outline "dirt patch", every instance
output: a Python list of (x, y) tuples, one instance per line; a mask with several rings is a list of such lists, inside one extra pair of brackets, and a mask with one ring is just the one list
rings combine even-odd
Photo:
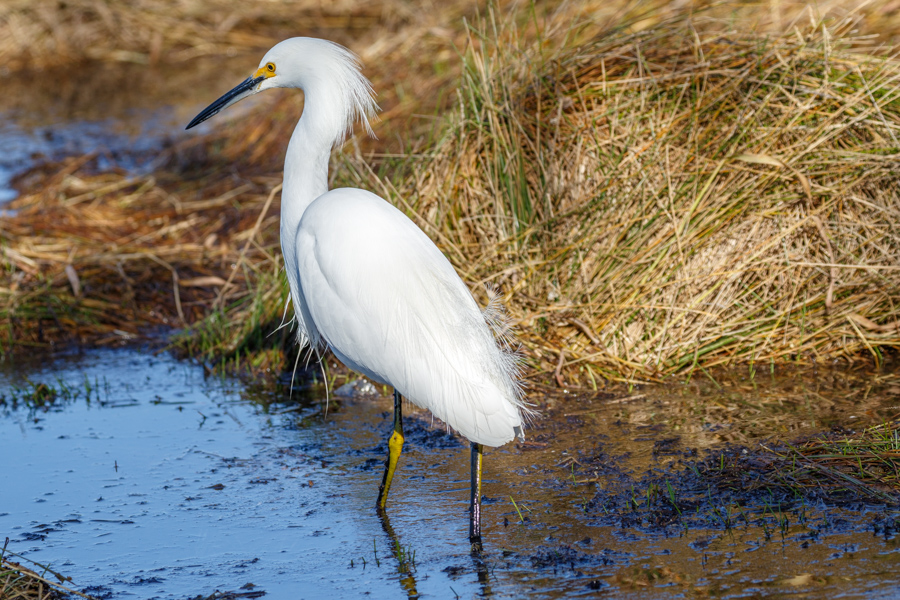
[[(807, 429), (803, 438), (754, 429), (737, 437), (730, 422), (694, 415), (699, 428), (686, 429), (678, 416), (677, 390), (647, 387), (630, 393), (587, 394), (576, 397), (549, 396), (544, 402), (545, 418), (536, 422), (527, 441), (516, 446), (536, 460), (556, 448), (556, 463), (533, 465), (544, 477), (543, 488), (569, 491), (578, 510), (591, 525), (616, 528), (625, 537), (677, 538), (703, 531), (718, 536), (740, 529), (745, 537), (755, 531), (760, 542), (790, 539), (801, 542), (849, 532), (866, 532), (892, 540), (900, 528), (900, 487), (897, 483), (899, 422), (890, 420), (875, 424), (832, 425), (824, 432)], [(791, 397), (808, 382), (819, 381), (820, 387), (809, 391), (824, 410), (844, 393), (838, 372), (824, 376), (800, 371), (782, 380), (781, 390), (759, 390), (742, 396), (744, 408), (732, 411), (731, 421), (738, 424), (770, 395), (778, 397), (783, 410), (792, 404)], [(701, 405), (723, 407), (721, 398), (729, 395), (724, 382), (708, 389)], [(892, 410), (894, 377), (883, 373), (884, 382), (874, 393)], [(788, 415), (800, 424), (806, 417), (803, 401), (798, 412), (783, 411), (778, 427), (792, 430)], [(561, 553), (557, 560), (562, 564), (575, 562), (583, 547)], [(581, 438), (579, 446), (561, 448), (555, 440), (573, 435)], [(704, 441), (710, 431), (723, 436), (723, 441), (710, 445)], [(558, 548), (549, 554), (535, 554), (537, 562), (557, 556)], [(860, 404), (854, 404), (851, 413), (866, 411)], [(705, 542), (694, 540), (692, 546), (701, 551)], [(646, 415), (655, 413), (655, 423), (646, 423)], [(844, 411), (845, 424), (853, 414)], [(604, 556), (594, 557), (602, 565)]]

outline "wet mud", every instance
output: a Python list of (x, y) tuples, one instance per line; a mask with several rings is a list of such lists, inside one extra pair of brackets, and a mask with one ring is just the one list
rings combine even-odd
[(133, 350), (91, 352), (33, 364), (7, 365), (0, 387), (0, 451), (7, 465), (0, 473), (0, 535), (10, 536), (9, 550), (72, 577), (77, 588), (99, 598), (313, 598), (326, 591), (336, 597), (569, 597), (625, 594), (629, 597), (894, 597), (898, 583), (898, 510), (888, 503), (811, 486), (767, 485), (768, 449), (845, 427), (875, 425), (894, 413), (896, 379), (891, 374), (818, 373), (716, 387), (692, 384), (609, 393), (531, 394), (544, 416), (529, 429), (527, 441), (488, 451), (485, 456), (484, 553), (472, 555), (467, 542), (468, 446), (425, 412), (407, 406), (407, 442), (384, 517), (374, 507), (391, 421), (391, 399), (372, 395), (330, 395), (308, 375), (289, 395), (286, 384), (247, 386), (233, 380), (205, 376), (202, 367)]

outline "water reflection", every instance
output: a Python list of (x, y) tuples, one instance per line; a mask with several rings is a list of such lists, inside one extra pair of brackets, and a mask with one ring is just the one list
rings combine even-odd
[[(748, 504), (718, 520), (697, 518), (682, 528), (662, 483), (650, 498), (641, 486), (635, 499), (614, 489), (629, 476), (640, 487), (644, 471), (671, 478), (670, 465), (725, 440), (749, 444), (769, 436), (793, 436), (841, 421), (841, 415), (875, 422), (892, 413), (898, 379), (888, 373), (869, 381), (862, 374), (820, 373), (760, 382), (697, 383), (619, 395), (573, 394), (540, 398), (546, 417), (529, 432), (528, 443), (489, 451), (484, 472), (484, 552), (472, 554), (468, 542), (468, 449), (424, 414), (411, 412), (406, 424), (408, 445), (401, 460), (388, 512), (380, 516), (374, 507), (390, 423), (390, 399), (332, 399), (327, 411), (316, 388), (292, 399), (276, 388), (247, 389), (236, 382), (204, 377), (202, 369), (162, 356), (125, 351), (85, 353), (70, 360), (9, 365), (1, 378), (0, 453), (17, 469), (0, 471), (0, 534), (11, 537), (10, 549), (116, 596), (175, 598), (241, 588), (249, 583), (275, 598), (311, 595), (397, 597), (566, 597), (614, 590), (635, 597), (671, 597), (699, 594), (775, 596), (798, 589), (821, 596), (889, 592), (898, 581), (897, 511), (883, 508), (829, 509), (819, 505)], [(658, 515), (670, 514), (672, 527), (650, 522)], [(639, 508), (653, 501), (655, 512)], [(37, 391), (42, 383), (55, 393)], [(839, 569), (848, 579), (830, 575)]]
[(399, 538), (392, 527), (387, 511), (383, 509), (377, 509), (377, 511), (382, 527), (390, 542), (389, 547), (397, 564), (397, 572), (400, 583), (408, 598), (412, 599), (419, 598), (415, 576), (415, 551), (403, 546)]

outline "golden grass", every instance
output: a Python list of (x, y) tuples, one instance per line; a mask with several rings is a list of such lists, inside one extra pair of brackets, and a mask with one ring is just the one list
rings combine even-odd
[[(284, 145), (303, 104), (296, 95), (275, 97), (231, 127), (225, 122), (209, 137), (189, 139), (166, 150), (159, 160), (160, 168), (152, 176), (136, 177), (120, 172), (97, 173), (92, 156), (78, 157), (34, 171), (18, 183), (23, 193), (11, 206), (17, 213), (0, 223), (0, 251), (5, 269), (0, 285), (0, 320), (5, 330), (2, 348), (45, 344), (70, 339), (102, 343), (126, 341), (156, 325), (180, 327), (202, 321), (190, 346), (227, 356), (252, 339), (261, 345), (261, 327), (280, 313), (285, 293), (279, 274), (281, 262), (277, 236), (278, 188)], [(386, 115), (435, 105), (441, 100), (436, 90), (455, 76), (446, 66), (455, 55), (453, 33), (435, 29), (440, 20), (463, 23), (459, 12), (472, 8), (466, 3), (447, 3), (427, 13), (412, 12), (399, 3), (374, 2), (336, 7), (337, 20), (322, 12), (320, 4), (255, 2), (231, 9), (245, 15), (231, 24), (237, 29), (275, 31), (270, 37), (256, 43), (262, 48), (289, 34), (272, 25), (275, 11), (292, 27), (302, 15), (303, 33), (324, 35), (346, 42), (357, 33), (363, 41), (354, 45), (375, 68), (370, 74), (384, 91), (380, 99)], [(107, 1), (59, 4), (15, 3), (5, 6), (0, 31), (21, 28), (0, 42), (8, 67), (61, 65), (101, 53), (87, 52), (94, 40), (108, 49), (101, 58), (115, 60), (150, 51), (147, 38), (132, 30), (145, 19), (164, 34), (165, 42), (159, 61), (179, 61), (188, 37), (196, 43), (214, 38), (203, 27), (232, 3), (186, 2), (168, 14), (169, 3), (149, 0), (142, 3)], [(112, 35), (98, 11), (112, 14), (122, 34)], [(70, 40), (69, 53), (58, 52), (44, 37)], [(415, 46), (428, 48), (431, 61), (409, 60)], [(169, 17), (184, 21), (178, 28), (166, 28)], [(374, 14), (379, 18), (356, 20), (361, 13)], [(31, 40), (14, 47), (13, 38)], [(385, 81), (393, 77), (402, 78), (403, 84)], [(222, 90), (235, 82), (222, 81)], [(178, 33), (192, 27), (191, 35)]]
[[(10, 0), (0, 5), (0, 63), (9, 71), (44, 69), (89, 60), (128, 62), (146, 65), (184, 64), (198, 57), (264, 51), (280, 38), (301, 34), (332, 38), (365, 54), (366, 49), (378, 54), (381, 47), (391, 47), (409, 61), (438, 63), (452, 57), (452, 49), (442, 41), (462, 34), (461, 17), (476, 13), (479, 3), (459, 0), (438, 3), (379, 0), (327, 3), (310, 0), (247, 0), (239, 3), (223, 0)], [(758, 28), (782, 31), (803, 13), (840, 15), (855, 14), (861, 32), (880, 34), (884, 42), (895, 42), (900, 31), (900, 4), (894, 0), (822, 0), (814, 4), (797, 0), (769, 0), (733, 3), (645, 1), (600, 1), (566, 2), (543, 0), (532, 5), (508, 2), (497, 3), (523, 16), (540, 17), (550, 13), (558, 23), (575, 19), (601, 23), (638, 14), (642, 17), (630, 20), (631, 26), (639, 30), (675, 12), (719, 5), (718, 14), (737, 23), (747, 22)]]
[(394, 195), (440, 243), (468, 281), (499, 284), (532, 352), (548, 374), (563, 366), (591, 364), (609, 378), (663, 375), (698, 366), (795, 360), (825, 360), (869, 354), (880, 362), (883, 348), (900, 345), (900, 200), (896, 178), (900, 130), (900, 63), (864, 53), (865, 46), (851, 35), (852, 22), (806, 22), (777, 35), (736, 30), (712, 17), (682, 15), (637, 33), (614, 28), (572, 45), (549, 38), (535, 45), (499, 25), (480, 33), (483, 45), (472, 44), (450, 129), (428, 158), (414, 163)]
[(44, 567), (42, 574), (3, 557), (0, 561), (0, 597), (4, 600), (56, 600), (75, 596), (91, 600), (92, 597), (62, 585), (71, 580)]
[[(897, 195), (892, 170), (898, 112), (891, 83), (896, 63), (868, 56), (886, 54), (851, 32), (897, 34), (897, 10), (890, 1), (821, 3), (816, 14), (804, 3), (681, 5), (670, 3), (541, 3), (480, 15), (474, 2), (446, 3), (428, 10), (384, 0), (325, 8), (313, 3), (137, 2), (75, 0), (67, 3), (13, 2), (0, 9), (0, 54), (9, 68), (59, 65), (89, 58), (172, 64), (209, 53), (260, 51), (284, 35), (315, 33), (344, 42), (361, 55), (384, 108), (378, 141), (356, 139), (341, 152), (332, 175), (338, 183), (372, 188), (405, 209), (445, 251), (478, 295), (481, 281), (499, 284), (522, 335), (535, 377), (584, 384), (596, 377), (630, 380), (737, 361), (876, 356), (897, 341)], [(127, 340), (149, 325), (190, 326), (181, 343), (209, 357), (259, 350), (280, 318), (285, 296), (277, 236), (278, 186), (283, 148), (302, 105), (294, 95), (265, 102), (239, 122), (172, 147), (152, 177), (93, 172), (88, 156), (30, 174), (14, 207), (20, 212), (0, 225), (5, 270), (0, 283), (0, 318), (6, 330), (4, 346), (38, 344), (69, 336), (92, 342)], [(854, 24), (819, 15), (855, 12)], [(416, 117), (448, 107), (439, 119)]]
[(330, 32), (345, 36), (387, 21), (398, 22), (404, 19), (403, 14), (389, 13), (384, 9), (401, 8), (402, 4), (366, 1), (340, 5), (300, 0), (231, 2), (226, 0), (78, 0), (10, 0), (0, 10), (0, 61), (12, 70), (58, 66), (87, 59), (132, 62), (140, 64), (179, 63), (201, 56), (267, 50), (276, 36), (287, 36), (300, 24), (311, 25), (323, 34)]
[[(38, 345), (68, 339), (101, 343), (128, 341), (149, 327), (197, 325), (181, 338), (191, 351), (208, 357), (230, 355), (248, 346), (261, 347), (264, 330), (277, 324), (285, 301), (276, 226), (280, 197), (272, 194), (279, 182), (283, 148), (302, 106), (297, 95), (270, 95), (257, 110), (230, 125), (221, 122), (213, 135), (180, 142), (162, 154), (158, 171), (149, 177), (132, 177), (120, 172), (96, 174), (92, 156), (79, 157), (32, 172), (19, 183), (24, 192), (11, 206), (17, 213), (0, 224), (5, 275), (0, 284), (0, 319), (6, 331), (3, 347)], [(378, 8), (379, 21), (331, 36), (348, 43), (361, 55), (378, 90), (382, 109), (381, 140), (361, 140), (363, 148), (389, 149), (398, 146), (392, 132), (416, 131), (416, 123), (430, 124), (434, 118), (409, 118), (417, 112), (431, 113), (449, 101), (446, 90), (459, 73), (458, 47), (465, 45), (464, 15), (477, 12), (474, 2), (444, 3), (430, 11), (412, 11), (397, 3), (366, 4)], [(53, 37), (70, 39), (94, 35), (111, 49), (104, 57), (113, 61), (124, 52), (147, 52), (146, 39), (130, 35), (128, 25), (118, 37), (104, 32), (105, 22), (93, 13), (100, 9), (118, 15), (115, 22), (140, 23), (138, 11), (165, 12), (166, 3), (148, 1), (133, 5), (112, 1), (65, 5), (54, 17)], [(19, 54), (41, 66), (79, 60), (80, 55), (55, 53), (50, 46), (19, 47)], [(7, 7), (29, 23), (41, 6), (52, 13), (56, 5), (23, 4)], [(328, 36), (329, 19), (312, 15), (303, 24), (314, 32)], [(193, 26), (203, 40), (202, 19), (185, 18), (184, 27)], [(341, 7), (347, 20), (361, 10), (359, 4)], [(184, 4), (214, 14), (216, 3)], [(177, 49), (180, 37), (175, 28), (165, 47)], [(264, 8), (271, 2), (244, 5), (241, 11)], [(249, 18), (238, 22), (257, 29), (264, 26)], [(71, 48), (89, 48), (87, 38)], [(345, 40), (350, 33), (359, 33), (359, 39)], [(74, 18), (71, 11), (93, 15)], [(0, 26), (13, 27), (7, 18)]]

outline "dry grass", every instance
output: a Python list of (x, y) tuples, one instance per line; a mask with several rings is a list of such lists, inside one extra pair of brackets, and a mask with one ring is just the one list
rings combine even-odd
[[(437, 62), (449, 57), (430, 53), (428, 38), (449, 38), (462, 32), (458, 17), (475, 12), (476, 2), (411, 2), (399, 0), (361, 0), (326, 3), (313, 0), (247, 0), (239, 3), (221, 0), (9, 0), (0, 7), (0, 62), (7, 70), (42, 69), (87, 60), (122, 61), (140, 64), (181, 63), (203, 56), (265, 51), (276, 40), (302, 32), (329, 38), (359, 48), (378, 45), (359, 41), (374, 30), (380, 32), (381, 44), (416, 48), (407, 58)], [(640, 29), (674, 12), (710, 4), (706, 2), (601, 2), (597, 0), (581, 2), (538, 2), (533, 6), (500, 2), (519, 13), (540, 15), (550, 7), (564, 20), (576, 18), (600, 22), (638, 10), (646, 16), (631, 23)], [(885, 41), (892, 42), (900, 32), (900, 3), (896, 0), (822, 0), (813, 6), (816, 13), (857, 13), (861, 31), (880, 33)], [(730, 4), (720, 13), (737, 21), (745, 18), (758, 27), (780, 30), (812, 5), (801, 1), (769, 0)], [(406, 34), (391, 41), (394, 33)]]
[(277, 184), (273, 181), (242, 182), (237, 195), (229, 182), (221, 182), (219, 196), (199, 200), (181, 199), (169, 190), (179, 184), (151, 177), (129, 178), (116, 174), (90, 177), (88, 184), (79, 175), (80, 160), (71, 160), (64, 169), (42, 179), (39, 193), (25, 196), (18, 201), (19, 213), (2, 224), (4, 239), (17, 242), (2, 248), (9, 268), (14, 270), (9, 290), (9, 322), (18, 343), (42, 341), (40, 328), (29, 331), (15, 329), (16, 320), (55, 322), (78, 333), (80, 327), (88, 327), (87, 337), (99, 327), (110, 332), (135, 333), (135, 326), (147, 321), (139, 312), (150, 310), (160, 323), (177, 325), (204, 313), (212, 295), (202, 293), (203, 288), (223, 284), (210, 269), (211, 264), (237, 260), (237, 244), (225, 233), (225, 244), (219, 243), (222, 231), (241, 231), (244, 220), (252, 221), (265, 198), (265, 190)]
[(583, 43), (557, 43), (571, 29), (533, 45), (496, 21), (480, 33), (482, 44), (471, 44), (452, 126), (429, 158), (415, 163), (395, 195), (441, 244), (468, 281), (499, 284), (534, 356), (559, 380), (561, 365), (592, 364), (607, 377), (643, 377), (730, 363), (854, 357), (866, 352), (880, 362), (884, 348), (900, 345), (900, 201), (896, 178), (900, 130), (900, 64), (866, 54), (864, 41), (851, 37), (852, 22), (806, 21), (779, 35), (737, 31), (719, 20), (696, 15), (678, 17), (638, 32), (610, 29)]
[(860, 431), (809, 440), (797, 447), (792, 446), (773, 452), (771, 478), (791, 487), (807, 487), (813, 485), (828, 489), (833, 494), (838, 491), (844, 491), (852, 498), (865, 497), (893, 505), (900, 503), (900, 423), (889, 422)]
[(0, 562), (0, 597), (4, 600), (60, 600), (66, 598), (78, 597), (91, 600), (91, 596), (85, 595), (61, 584), (66, 583), (70, 580), (46, 568), (42, 569), (43, 573), (41, 574), (18, 563), (2, 558)]
[[(4, 275), (0, 285), (0, 320), (5, 328), (3, 347), (39, 345), (72, 339), (101, 343), (128, 341), (149, 327), (200, 324), (186, 339), (192, 351), (220, 357), (262, 343), (262, 328), (279, 317), (285, 293), (280, 277), (281, 262), (277, 236), (280, 172), (284, 144), (303, 106), (297, 95), (271, 98), (231, 128), (221, 123), (215, 134), (178, 143), (164, 152), (154, 176), (136, 177), (120, 172), (97, 173), (93, 156), (78, 157), (34, 171), (18, 183), (24, 193), (10, 206), (18, 212), (0, 223)], [(376, 2), (329, 7), (339, 18), (314, 12), (322, 7), (310, 2), (301, 33), (325, 35), (351, 44), (368, 63), (378, 66), (370, 74), (384, 92), (379, 98), (388, 115), (436, 107), (441, 100), (435, 89), (446, 85), (455, 75), (447, 66), (454, 56), (454, 32), (437, 29), (435, 23), (446, 20), (460, 23), (469, 3), (448, 3), (421, 15), (400, 3)], [(59, 65), (82, 59), (89, 54), (60, 53), (35, 41), (14, 47), (12, 37), (40, 40), (44, 37), (82, 41), (69, 47), (74, 51), (91, 47), (93, 37), (109, 51), (103, 56), (114, 61), (130, 52), (149, 53), (148, 40), (131, 29), (145, 17), (167, 36), (159, 60), (181, 61), (184, 36), (196, 41), (218, 38), (205, 32), (204, 23), (232, 5), (196, 2), (177, 5), (204, 14), (191, 19), (176, 10), (173, 15), (184, 21), (177, 29), (166, 28), (168, 2), (102, 2), (57, 4), (23, 3), (8, 7), (0, 28), (24, 28), (6, 41), (7, 64)], [(245, 16), (230, 23), (235, 29), (276, 31), (257, 45), (264, 48), (285, 35), (276, 26), (265, 28), (276, 10), (295, 27), (300, 3), (256, 2), (233, 9)], [(97, 11), (112, 13), (122, 35), (111, 35)], [(412, 60), (416, 46), (427, 48), (431, 61)], [(45, 26), (48, 18), (55, 24), (41, 35), (26, 32)], [(360, 13), (375, 14), (379, 18), (356, 20)], [(388, 84), (388, 77), (401, 77), (403, 84)], [(271, 351), (256, 362), (269, 363)], [(255, 21), (245, 14), (267, 15)], [(177, 33), (191, 27), (191, 35)]]
[[(3, 347), (42, 345), (66, 338), (95, 343), (127, 341), (151, 326), (193, 326), (181, 340), (192, 353), (218, 358), (261, 348), (265, 333), (279, 322), (285, 293), (280, 277), (281, 261), (277, 238), (278, 186), (284, 145), (303, 104), (296, 95), (273, 97), (231, 126), (221, 124), (212, 135), (182, 142), (165, 151), (153, 176), (133, 178), (122, 172), (97, 173), (92, 156), (79, 157), (33, 172), (18, 184), (25, 193), (10, 206), (18, 212), (0, 225), (6, 276), (0, 284), (0, 318), (6, 330)], [(391, 152), (397, 145), (394, 133), (415, 131), (417, 122), (430, 130), (434, 117), (417, 120), (409, 116), (418, 112), (431, 113), (449, 102), (447, 89), (459, 74), (458, 48), (466, 44), (464, 17), (476, 14), (474, 2), (444, 3), (430, 11), (415, 11), (399, 2), (372, 3), (381, 17), (364, 28), (328, 33), (330, 18), (310, 16), (302, 33), (318, 33), (346, 42), (360, 54), (377, 89), (382, 109), (381, 140), (362, 140), (362, 147)], [(145, 39), (128, 34), (127, 25), (119, 37), (103, 34), (103, 19), (74, 17), (67, 12), (108, 10), (120, 15), (115, 22), (139, 22), (136, 10), (163, 12), (163, 3), (148, 2), (133, 6), (115, 2), (81, 5), (75, 2), (54, 16), (53, 37), (75, 39), (89, 31), (113, 49), (106, 56), (112, 59), (124, 52), (145, 52)], [(77, 55), (55, 54), (37, 44), (30, 51), (48, 61), (79, 60)], [(358, 4), (334, 8), (349, 20), (361, 9)], [(20, 15), (32, 15), (41, 5), (22, 5)], [(205, 39), (200, 22), (185, 23), (198, 31), (197, 39)], [(268, 366), (274, 356), (268, 352), (256, 362)], [(177, 48), (179, 37), (173, 34), (166, 47)], [(249, 17), (242, 22), (248, 27), (263, 27)], [(427, 144), (426, 137), (418, 136), (412, 145)], [(527, 21), (531, 13), (521, 13), (518, 19)], [(86, 40), (72, 48), (90, 47)]]
[[(557, 381), (645, 378), (690, 368), (734, 362), (875, 355), (897, 342), (897, 199), (892, 170), (898, 110), (891, 84), (897, 66), (859, 52), (885, 54), (854, 39), (847, 23), (812, 20), (804, 3), (718, 4), (691, 19), (689, 3), (548, 3), (506, 7), (504, 16), (482, 21), (473, 2), (446, 3), (427, 9), (399, 2), (375, 1), (329, 7), (305, 2), (125, 2), (65, 2), (8, 3), (0, 13), (0, 54), (9, 68), (61, 65), (88, 58), (172, 64), (208, 53), (260, 51), (302, 21), (305, 34), (323, 35), (346, 43), (362, 56), (385, 109), (378, 141), (358, 140), (345, 149), (333, 174), (337, 181), (369, 187), (398, 203), (435, 239), (476, 291), (485, 280), (502, 286), (539, 379), (554, 374)], [(209, 137), (175, 144), (152, 177), (93, 172), (89, 156), (37, 171), (24, 180), (17, 215), (0, 224), (5, 269), (0, 285), (0, 319), (7, 330), (4, 346), (48, 343), (63, 336), (96, 342), (126, 340), (150, 325), (191, 326), (182, 341), (193, 353), (229, 357), (273, 345), (264, 335), (279, 322), (284, 296), (277, 237), (278, 185), (282, 150), (302, 104), (294, 96), (273, 100)], [(819, 9), (837, 15), (856, 8), (860, 31), (896, 34), (897, 6), (882, 0), (857, 7), (855, 2), (826, 2)], [(453, 106), (439, 122), (412, 116)], [(753, 22), (758, 31), (734, 30), (734, 23)]]
[(719, 488), (730, 489), (746, 494), (759, 490), (780, 490), (798, 498), (805, 496), (826, 500), (830, 503), (857, 503), (862, 500), (873, 504), (893, 506), (900, 505), (900, 423), (887, 422), (861, 431), (822, 434), (795, 445), (785, 445), (771, 448), (763, 444), (751, 451), (741, 447), (734, 447), (712, 453), (694, 468), (704, 481), (714, 481)]
[(0, 10), (0, 62), (12, 70), (52, 67), (90, 59), (132, 62), (140, 64), (181, 63), (200, 56), (267, 50), (274, 39), (290, 35), (298, 24), (326, 35), (351, 36), (376, 24), (383, 26), (399, 23), (410, 18), (403, 10), (403, 4), (374, 1), (327, 3), (304, 0), (231, 2), (226, 0), (179, 0), (174, 2), (161, 0), (10, 0)]

